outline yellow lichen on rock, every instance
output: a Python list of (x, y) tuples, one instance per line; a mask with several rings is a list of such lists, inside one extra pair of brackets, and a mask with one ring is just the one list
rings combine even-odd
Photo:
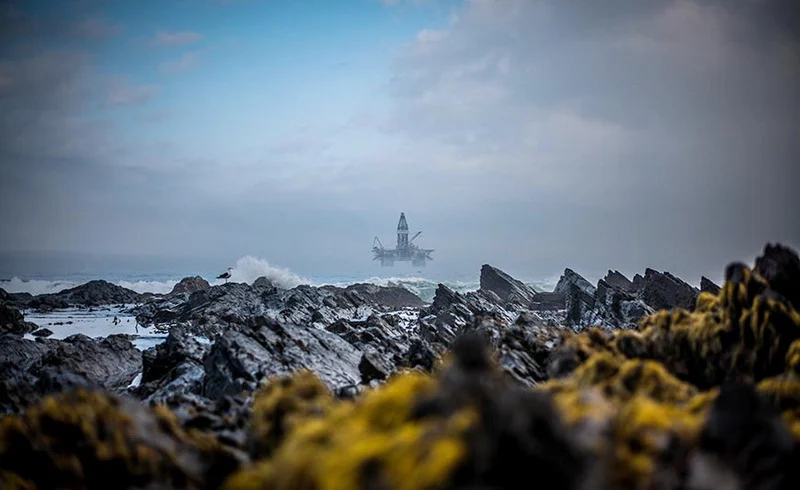
[(0, 465), (6, 472), (7, 481), (29, 481), (38, 488), (112, 488), (144, 486), (154, 482), (184, 488), (204, 488), (238, 466), (235, 458), (219, 447), (211, 436), (199, 433), (192, 434), (182, 431), (171, 413), (151, 410), (132, 401), (114, 397), (100, 392), (78, 390), (44, 398), (40, 404), (30, 407), (23, 415), (6, 417), (0, 420)]
[(268, 457), (294, 427), (310, 418), (323, 416), (333, 404), (333, 396), (321, 380), (310, 371), (302, 370), (291, 376), (281, 376), (269, 380), (256, 392), (253, 403), (250, 427), (251, 453), (254, 458)]
[(448, 477), (465, 455), (466, 449), (462, 436), (474, 421), (474, 415), (468, 409), (449, 417), (415, 418), (412, 413), (415, 404), (421, 399), (432, 394), (436, 388), (435, 380), (421, 372), (394, 377), (379, 390), (375, 390), (353, 403), (340, 403), (323, 418), (307, 419), (289, 434), (287, 441), (276, 451), (268, 464), (259, 464), (232, 477), (225, 487), (231, 489), (268, 488), (273, 489), (307, 488), (322, 489), (361, 488), (365, 481), (386, 481), (389, 488), (408, 489), (435, 488), (436, 484), (447, 481)]

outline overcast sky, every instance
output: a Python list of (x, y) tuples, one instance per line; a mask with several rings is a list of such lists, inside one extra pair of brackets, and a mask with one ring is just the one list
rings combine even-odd
[(390, 244), (400, 212), (405, 211), (412, 232), (423, 229), (418, 244), (435, 250), (433, 272), (477, 272), (482, 263), (493, 263), (521, 277), (544, 277), (569, 266), (590, 276), (610, 268), (632, 274), (649, 266), (696, 281), (702, 273), (718, 279), (730, 260), (752, 261), (768, 240), (800, 246), (800, 37), (795, 3), (777, 0), (705, 1), (361, 0), (27, 1), (0, 2), (0, 251), (37, 250), (214, 257), (228, 262), (248, 253), (307, 275), (361, 270), (371, 265), (370, 245), (375, 234)]

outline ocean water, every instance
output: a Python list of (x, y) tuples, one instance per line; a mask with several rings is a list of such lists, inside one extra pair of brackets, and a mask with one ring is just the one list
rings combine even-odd
[[(126, 262), (91, 258), (75, 263), (73, 267), (63, 261), (38, 260), (27, 263), (22, 259), (6, 259), (0, 262), (0, 287), (9, 293), (26, 292), (33, 294), (55, 293), (97, 279), (105, 280), (140, 293), (168, 293), (183, 277), (199, 275), (213, 285), (226, 282), (216, 278), (223, 270), (208, 270), (208, 264), (202, 264), (198, 267), (191, 264), (162, 264), (152, 260), (130, 261)], [(400, 286), (409, 290), (426, 302), (432, 301), (436, 289), (440, 283), (458, 292), (475, 291), (479, 286), (479, 270), (449, 277), (428, 276), (425, 270), (397, 267), (380, 274), (370, 273), (359, 273), (304, 277), (287, 268), (272, 264), (266, 259), (245, 255), (234, 262), (229, 281), (252, 284), (258, 277), (267, 277), (280, 287), (289, 288), (302, 284), (317, 286), (330, 285), (342, 287), (358, 283), (369, 283), (386, 286)], [(541, 291), (550, 291), (555, 287), (558, 275), (525, 282)]]

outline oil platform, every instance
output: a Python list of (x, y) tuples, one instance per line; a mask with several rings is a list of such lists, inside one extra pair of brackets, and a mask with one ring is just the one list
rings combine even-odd
[(372, 250), (374, 255), (374, 260), (380, 260), (382, 266), (393, 266), (395, 261), (402, 262), (411, 262), (414, 267), (424, 267), (427, 260), (432, 260), (431, 253), (435, 250), (429, 249), (421, 249), (412, 243), (422, 232), (417, 232), (410, 240), (408, 236), (409, 228), (404, 213), (401, 213), (397, 228), (397, 241), (396, 248), (392, 249), (388, 249), (384, 247), (377, 236), (374, 238)]

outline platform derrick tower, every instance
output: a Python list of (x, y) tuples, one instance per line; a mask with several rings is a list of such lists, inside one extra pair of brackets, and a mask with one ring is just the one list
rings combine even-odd
[(435, 250), (431, 249), (423, 249), (418, 247), (414, 244), (414, 240), (420, 236), (422, 231), (417, 232), (414, 236), (409, 239), (409, 227), (404, 213), (401, 213), (397, 228), (397, 240), (395, 249), (388, 249), (384, 247), (378, 237), (376, 236), (373, 242), (373, 248), (374, 260), (380, 260), (382, 266), (393, 266), (395, 261), (402, 262), (411, 262), (414, 267), (424, 267), (427, 260), (432, 260), (431, 253)]

